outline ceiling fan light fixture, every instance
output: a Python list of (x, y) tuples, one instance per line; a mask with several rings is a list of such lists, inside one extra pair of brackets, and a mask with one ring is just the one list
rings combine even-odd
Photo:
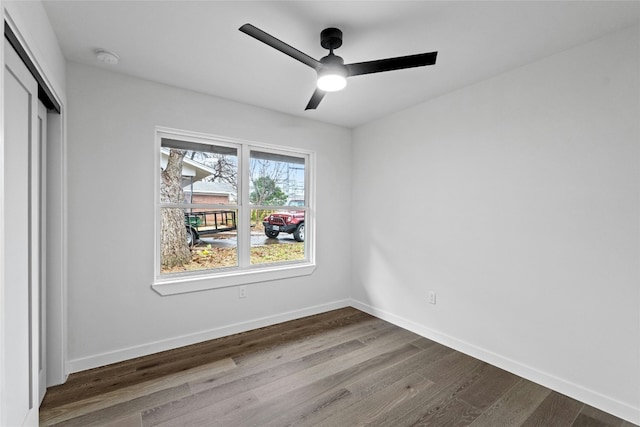
[(346, 87), (346, 77), (345, 73), (340, 70), (329, 70), (319, 74), (317, 82), (317, 87), (321, 90), (327, 92), (334, 92), (342, 90)]

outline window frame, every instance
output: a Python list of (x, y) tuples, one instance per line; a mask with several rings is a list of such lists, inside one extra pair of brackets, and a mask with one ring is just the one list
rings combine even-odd
[[(161, 295), (178, 294), (302, 276), (313, 274), (315, 267), (315, 152), (307, 150), (283, 146), (157, 126), (155, 130), (154, 181), (154, 266), (152, 289)], [(217, 208), (237, 210), (237, 253), (238, 265), (234, 267), (225, 267), (191, 272), (162, 274), (160, 256), (161, 208), (174, 206), (160, 201), (160, 181), (157, 166), (161, 164), (161, 139), (172, 139), (204, 144), (237, 147), (238, 159), (237, 200), (235, 205), (216, 205)], [(250, 190), (249, 163), (251, 150), (305, 158), (305, 240), (305, 260), (299, 260), (262, 264), (251, 264), (250, 218), (252, 209), (260, 208), (249, 202)]]

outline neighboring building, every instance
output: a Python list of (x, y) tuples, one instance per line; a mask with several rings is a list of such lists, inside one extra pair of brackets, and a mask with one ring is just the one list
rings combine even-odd
[(198, 181), (183, 187), (186, 202), (200, 204), (235, 204), (237, 199), (237, 193), (235, 188), (229, 183)]

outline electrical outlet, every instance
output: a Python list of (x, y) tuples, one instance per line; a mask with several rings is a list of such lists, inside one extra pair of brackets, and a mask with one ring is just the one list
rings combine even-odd
[(436, 304), (436, 292), (434, 291), (429, 291), (428, 294), (428, 299), (429, 303), (434, 304)]
[(240, 286), (238, 289), (238, 297), (241, 298), (246, 298), (247, 294), (246, 293), (246, 286)]

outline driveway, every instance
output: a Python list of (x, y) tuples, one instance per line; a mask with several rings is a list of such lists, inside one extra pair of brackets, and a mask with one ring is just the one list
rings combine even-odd
[[(274, 244), (286, 244), (297, 243), (292, 234), (282, 233), (276, 238), (268, 238), (262, 233), (251, 233), (251, 246), (260, 246)], [(197, 246), (206, 246), (210, 244), (213, 247), (237, 247), (237, 238), (235, 234), (234, 235), (230, 235), (218, 237), (201, 237)]]

